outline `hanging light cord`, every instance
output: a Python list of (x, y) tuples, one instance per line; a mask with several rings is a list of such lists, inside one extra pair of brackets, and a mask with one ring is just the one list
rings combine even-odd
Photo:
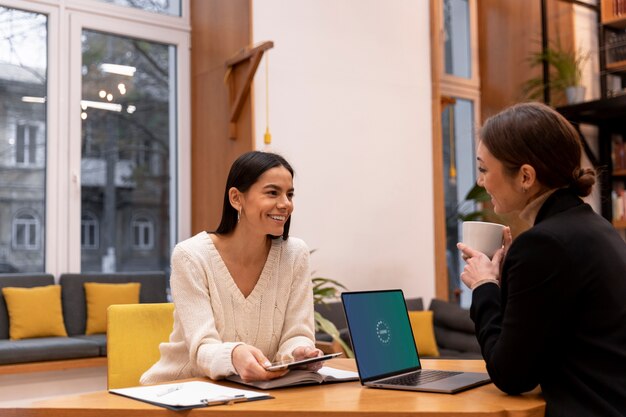
[(271, 134), (269, 128), (269, 52), (266, 52), (265, 56), (265, 60), (266, 94), (266, 130), (264, 136), (264, 142), (267, 148), (271, 143)]
[(456, 184), (457, 170), (456, 171), (455, 152), (456, 152), (455, 148), (454, 125), (454, 106), (452, 105), (449, 109), (449, 142), (450, 162), (449, 175), (451, 184)]

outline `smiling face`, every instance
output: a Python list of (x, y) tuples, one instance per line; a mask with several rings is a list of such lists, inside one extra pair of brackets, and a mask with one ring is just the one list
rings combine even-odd
[(502, 214), (523, 209), (527, 202), (527, 195), (523, 191), (522, 173), (520, 172), (514, 176), (509, 175), (505, 170), (504, 165), (490, 153), (488, 149), (480, 141), (477, 148), (477, 153), (478, 175), (477, 184), (485, 188), (487, 192), (491, 197), (491, 201), (497, 214)]
[(278, 166), (265, 171), (251, 187), (244, 193), (239, 193), (236, 203), (239, 207), (233, 205), (236, 209), (240, 209), (241, 216), (238, 226), (242, 226), (256, 233), (264, 235), (281, 236), (287, 221), (293, 210), (293, 199), (294, 192), (292, 175), (284, 166)]

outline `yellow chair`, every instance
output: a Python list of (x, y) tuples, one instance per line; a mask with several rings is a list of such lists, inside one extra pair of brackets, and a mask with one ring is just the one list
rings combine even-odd
[(140, 385), (139, 380), (142, 374), (160, 358), (159, 343), (168, 341), (173, 328), (173, 317), (174, 307), (173, 303), (145, 303), (140, 304), (110, 305), (107, 311), (107, 351), (108, 363), (107, 367), (108, 389)]

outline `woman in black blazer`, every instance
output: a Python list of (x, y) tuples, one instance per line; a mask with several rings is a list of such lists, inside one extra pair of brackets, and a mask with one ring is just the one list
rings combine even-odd
[(477, 155), (479, 175), (478, 182), (490, 194), (496, 213), (507, 213), (520, 210), (520, 218), (533, 225), (512, 242), (510, 229), (505, 227), (504, 246), (490, 260), (487, 256), (461, 243), (457, 244), (467, 262), (460, 278), (473, 290), (471, 313), (490, 377), (497, 387), (511, 395), (533, 390), (539, 383), (546, 401), (546, 416), (626, 416), (626, 244), (609, 222), (595, 213), (580, 197), (589, 195), (595, 180), (595, 171), (581, 168), (581, 145), (577, 131), (557, 112), (540, 103), (526, 103), (513, 106), (487, 120), (480, 133)]

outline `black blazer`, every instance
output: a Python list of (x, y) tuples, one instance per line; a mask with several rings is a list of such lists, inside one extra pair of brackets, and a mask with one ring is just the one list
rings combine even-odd
[(475, 288), (472, 297), (471, 315), (489, 374), (496, 386), (507, 393), (516, 394), (528, 391), (540, 385), (547, 404), (545, 416), (626, 416), (626, 244), (609, 222), (597, 214), (570, 190), (562, 189), (552, 194), (540, 209), (534, 227), (518, 236), (510, 247), (503, 264), (502, 288), (490, 283)]

